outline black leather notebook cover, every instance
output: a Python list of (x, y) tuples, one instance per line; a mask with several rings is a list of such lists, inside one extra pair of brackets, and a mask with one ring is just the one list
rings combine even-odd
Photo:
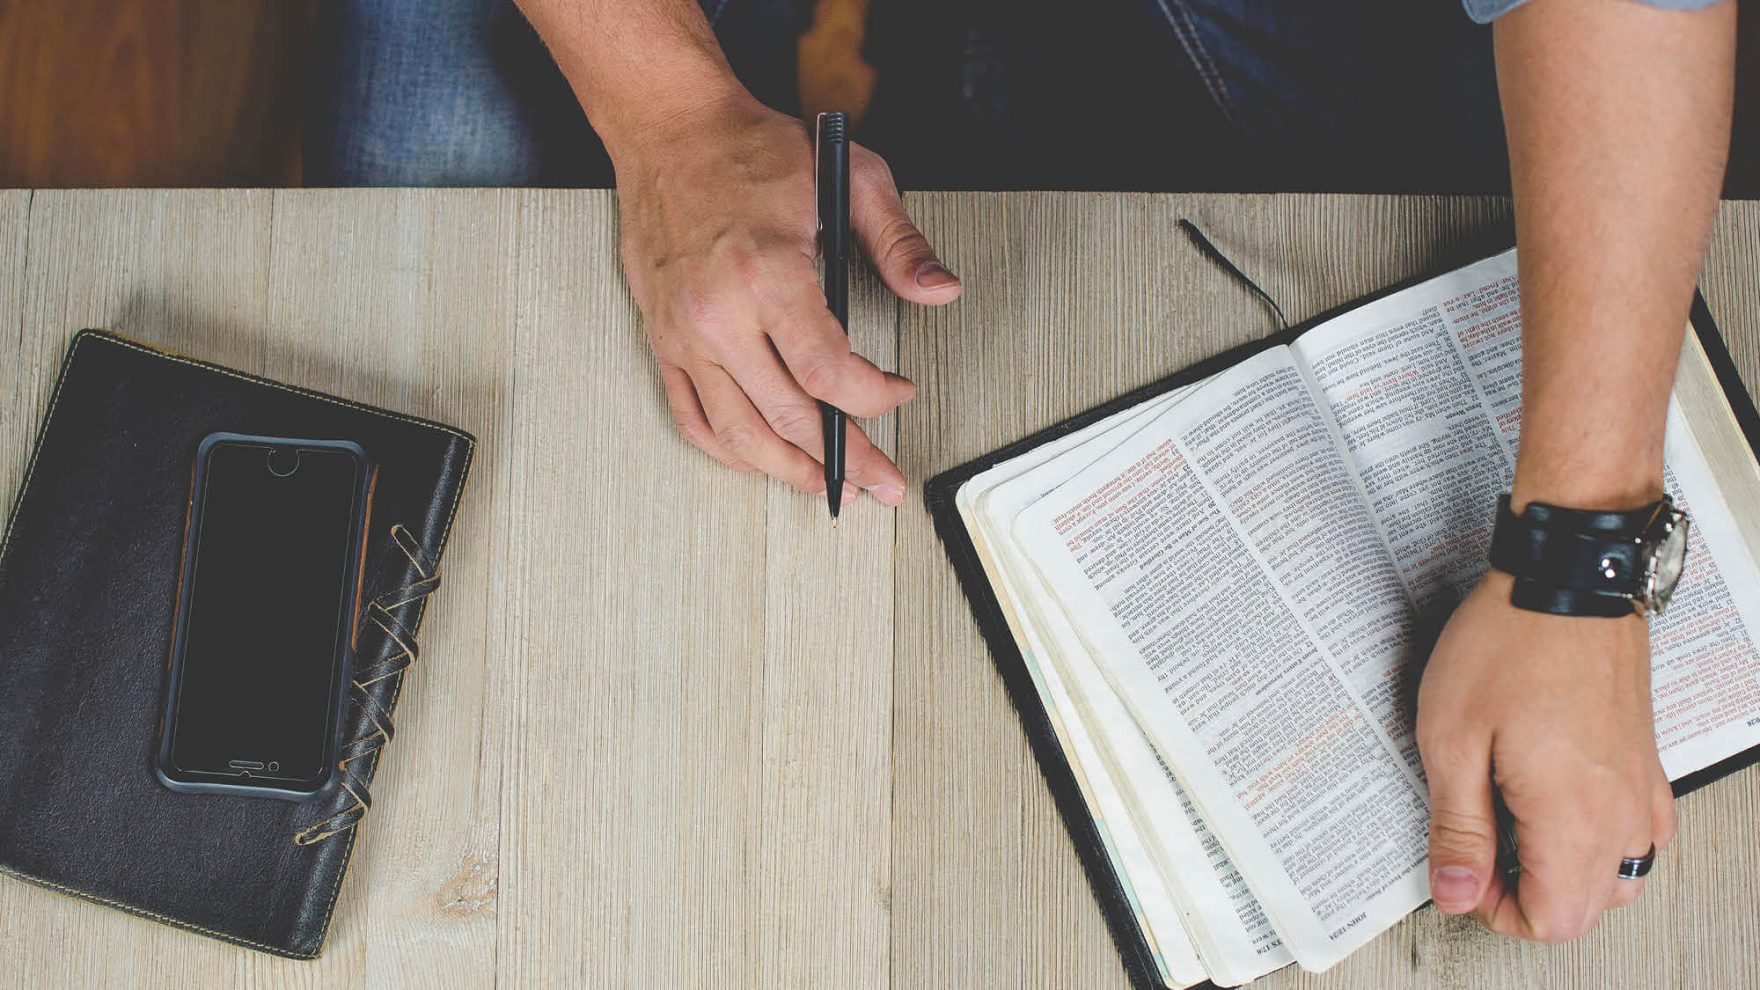
[[(1210, 376), (1271, 347), (1289, 343), (1305, 331), (1364, 304), (1474, 261), (1485, 251), (1429, 275), (1407, 281), (1315, 317), (1299, 325), (1230, 350), (936, 476), (925, 484), (924, 501), (1011, 700), (1133, 984), (1144, 990), (1163, 987), (1150, 950), (1061, 745), (954, 501), (960, 487), (973, 476), (1104, 418), (1139, 405), (1157, 395)], [(1749, 444), (1760, 459), (1760, 417), (1702, 298), (1695, 296), (1691, 321)], [(1759, 761), (1759, 746), (1677, 780), (1673, 788), (1679, 796)]]
[[(470, 467), (475, 441), (456, 429), (192, 360), (98, 331), (81, 331), (67, 352), (0, 547), (0, 872), (175, 926), (283, 956), (314, 958), (322, 946), (357, 830), (352, 828), (374, 771), (425, 603)], [(360, 741), (346, 781), (310, 802), (171, 792), (153, 771), (194, 455), (203, 436), (221, 429), (263, 435), (355, 440), (377, 468), (367, 543), (365, 600), (377, 595), (386, 612), (360, 625), (355, 671), (390, 672), (353, 695), (343, 712), (344, 741)]]

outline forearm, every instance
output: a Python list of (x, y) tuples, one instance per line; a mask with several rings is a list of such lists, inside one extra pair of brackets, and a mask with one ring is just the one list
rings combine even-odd
[(1730, 0), (1699, 12), (1659, 10), (1619, 0), (1536, 0), (1501, 19), (1495, 29), (1497, 69), (1510, 150), (1524, 318), (1524, 413), (1513, 500), (1518, 507), (1531, 500), (1594, 508), (1636, 507), (1659, 496), (1667, 403), (1696, 278), (1716, 206), (1728, 148), (1734, 67), (1735, 4)]
[(696, 0), (518, 0), (519, 6), (549, 48), (615, 163), (649, 136), (722, 101), (746, 95), (727, 63), (716, 39)]

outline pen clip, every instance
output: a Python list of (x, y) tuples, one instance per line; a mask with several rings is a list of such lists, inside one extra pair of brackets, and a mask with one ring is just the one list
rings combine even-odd
[(815, 115), (813, 141), (814, 179), (814, 193), (816, 228), (816, 246), (819, 256), (824, 257), (824, 215), (820, 173), (824, 125), (826, 113), (822, 112)]

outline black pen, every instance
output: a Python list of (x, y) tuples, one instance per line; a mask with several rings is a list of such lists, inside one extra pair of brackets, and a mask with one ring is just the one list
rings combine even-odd
[[(826, 304), (848, 334), (848, 310), (850, 219), (849, 192), (849, 151), (846, 113), (834, 112), (817, 114), (815, 140), (815, 178), (818, 222)], [(824, 447), (824, 467), (829, 513), (835, 523), (843, 501), (845, 461), (845, 413), (829, 403), (820, 402)]]

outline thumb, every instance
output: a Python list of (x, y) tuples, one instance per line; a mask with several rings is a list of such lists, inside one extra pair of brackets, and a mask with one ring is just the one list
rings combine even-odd
[(858, 147), (851, 163), (851, 202), (852, 224), (858, 244), (887, 287), (902, 299), (925, 304), (944, 304), (958, 298), (962, 287), (959, 279), (940, 262), (932, 246), (906, 213), (889, 169), (880, 156)]
[(1443, 757), (1424, 754), (1432, 804), (1429, 837), (1429, 867), (1432, 898), (1438, 909), (1449, 914), (1469, 913), (1478, 906), (1490, 884), (1495, 867), (1497, 848), (1497, 830), (1492, 794), (1488, 746), (1478, 753), (1456, 751)]

